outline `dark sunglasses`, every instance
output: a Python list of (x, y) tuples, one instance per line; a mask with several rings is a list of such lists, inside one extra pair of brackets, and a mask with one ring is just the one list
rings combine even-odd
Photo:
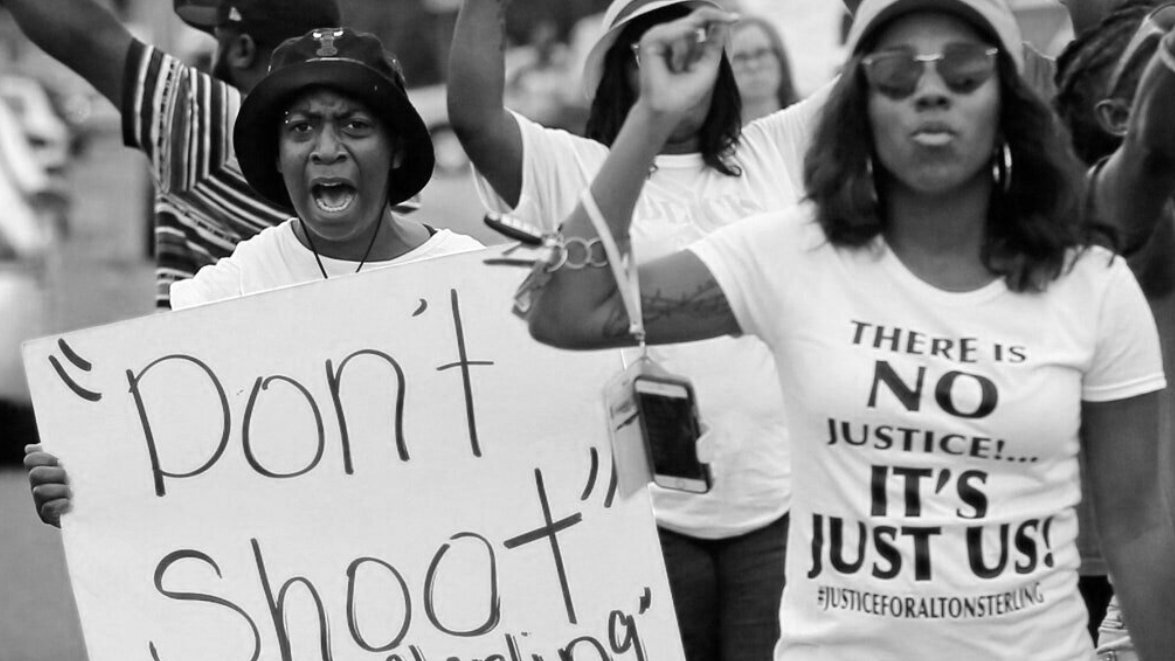
[(969, 94), (989, 80), (995, 72), (998, 48), (980, 44), (957, 44), (947, 44), (939, 54), (919, 55), (907, 48), (899, 48), (872, 53), (862, 59), (862, 66), (867, 81), (872, 88), (891, 99), (900, 100), (908, 97), (914, 93), (928, 66), (932, 64), (947, 87), (954, 93)]

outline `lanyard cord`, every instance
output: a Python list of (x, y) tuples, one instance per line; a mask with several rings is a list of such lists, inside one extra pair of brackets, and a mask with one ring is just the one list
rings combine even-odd
[(611, 230), (600, 209), (589, 186), (581, 196), (581, 203), (595, 229), (604, 249), (613, 272), (622, 301), (630, 320), (629, 332), (637, 342), (643, 357), (647, 355), (646, 337), (638, 277), (637, 267), (629, 251), (621, 252)]
[[(299, 222), (301, 225), (317, 264), (324, 279), (329, 279), (313, 240), (311, 233), (306, 226), (305, 222), (299, 217)], [(383, 223), (381, 214), (380, 222), (377, 225), (370, 241), (361, 260), (356, 268), (355, 273), (359, 273), (366, 262), (373, 248), (375, 242)]]

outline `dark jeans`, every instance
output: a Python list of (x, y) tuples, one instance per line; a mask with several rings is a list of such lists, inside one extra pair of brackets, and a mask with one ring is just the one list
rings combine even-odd
[(0, 399), (0, 465), (19, 465), (22, 461), (24, 454), (23, 449), (25, 445), (38, 442), (36, 423), (31, 406), (27, 404), (14, 402)]
[(659, 529), (661, 544), (687, 661), (771, 661), (775, 644), (780, 634), (779, 607), (785, 580), (785, 554), (789, 517), (785, 515), (774, 523), (738, 537), (714, 540), (699, 539)]
[(1113, 589), (1107, 576), (1080, 576), (1078, 585), (1089, 615), (1088, 628), (1092, 640), (1098, 641), (1098, 630), (1106, 614), (1107, 608), (1113, 595)]

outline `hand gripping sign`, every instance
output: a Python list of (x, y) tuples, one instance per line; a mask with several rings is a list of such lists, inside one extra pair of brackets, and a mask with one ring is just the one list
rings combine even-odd
[(617, 352), (566, 353), (536, 344), (507, 308), (517, 275), (481, 265), (487, 254), (477, 252), (325, 281), (30, 342), (23, 350), (44, 444), (68, 468), (74, 493), (74, 510), (63, 518), (63, 540), (91, 661), (316, 658), (343, 660), (668, 660), (683, 658), (649, 502), (643, 491), (625, 495), (616, 487), (600, 389), (620, 364)]

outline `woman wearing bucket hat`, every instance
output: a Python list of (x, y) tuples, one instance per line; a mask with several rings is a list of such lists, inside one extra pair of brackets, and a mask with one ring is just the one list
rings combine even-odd
[[(1175, 533), (1161, 490), (1158, 393), (1165, 385), (1155, 325), (1126, 263), (1090, 243), (1080, 219), (1080, 176), (1055, 118), (1019, 76), (1021, 39), (1004, 0), (864, 0), (849, 36), (846, 72), (832, 92), (807, 159), (805, 178), (810, 204), (725, 227), (689, 248), (639, 268), (645, 327), (650, 342), (690, 341), (733, 332), (763, 337), (777, 358), (793, 438), (793, 521), (778, 659), (949, 659), (1089, 661), (1093, 652), (1077, 587), (1076, 504), (1081, 496), (1077, 454), (1085, 451), (1104, 549), (1143, 660), (1168, 659), (1175, 637), (1168, 617), (1175, 605)], [(656, 27), (643, 37), (642, 94), (584, 204), (564, 223), (563, 235), (591, 242), (602, 224), (624, 243), (645, 171), (678, 114), (707, 90), (720, 55), (717, 46), (694, 50), (681, 42), (705, 15)], [(529, 318), (533, 335), (551, 344), (585, 348), (628, 343), (628, 318), (609, 270), (560, 270), (541, 289)]]
[(402, 75), (394, 57), (384, 51), (377, 37), (343, 28), (319, 28), (282, 44), (274, 53), (269, 73), (244, 100), (232, 135), (243, 175), (254, 190), (270, 202), (295, 211), (296, 216), (240, 245), (232, 256), (200, 270), (194, 278), (172, 285), (173, 306), (179, 308), (297, 283), (479, 248), (472, 238), (432, 228), (396, 214), (391, 207), (419, 192), (431, 178), (434, 160), (430, 138), (424, 123), (406, 96)]
[[(759, 340), (725, 338), (697, 346), (657, 348), (655, 357), (673, 371), (692, 376), (708, 431), (699, 447), (714, 471), (714, 487), (704, 496), (651, 487), (671, 589), (687, 656), (692, 661), (758, 661), (769, 658), (778, 634), (778, 606), (782, 590), (788, 504), (790, 496), (787, 431), (772, 358)], [(615, 0), (604, 15), (604, 34), (590, 51), (583, 73), (583, 90), (592, 101), (587, 138), (542, 127), (502, 107), (502, 27), (506, 3), (495, 0), (465, 0), (459, 16), (450, 59), (449, 117), (478, 171), (479, 192), (487, 206), (549, 230), (572, 210), (578, 197), (598, 171), (638, 94), (638, 75), (643, 55), (633, 48), (648, 28), (717, 4), (704, 0)], [(715, 229), (756, 212), (786, 208), (799, 200), (802, 155), (820, 104), (817, 97), (741, 128), (739, 92), (730, 66), (724, 59), (706, 95), (683, 114), (647, 173), (648, 182), (634, 218), (637, 257), (645, 260), (681, 247)], [(701, 31), (704, 39), (723, 40), (724, 34)]]
[[(172, 307), (179, 309), (305, 282), (478, 249), (483, 246), (471, 237), (435, 229), (396, 215), (391, 206), (416, 194), (430, 180), (434, 159), (428, 131), (406, 96), (398, 64), (374, 36), (342, 28), (319, 28), (283, 43), (275, 52), (270, 71), (242, 104), (233, 137), (244, 176), (260, 195), (281, 208), (293, 208), (298, 215), (238, 245), (232, 255), (200, 270), (194, 278), (172, 284)], [(58, 526), (61, 515), (68, 511), (70, 498), (67, 475), (54, 456), (30, 444), (24, 459), (37, 513), (45, 523)]]

